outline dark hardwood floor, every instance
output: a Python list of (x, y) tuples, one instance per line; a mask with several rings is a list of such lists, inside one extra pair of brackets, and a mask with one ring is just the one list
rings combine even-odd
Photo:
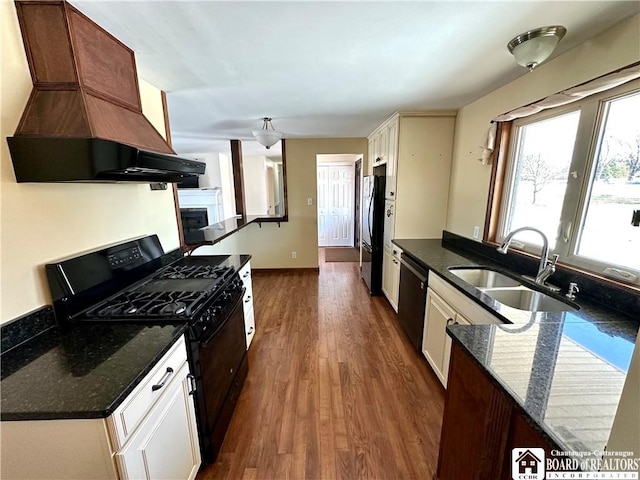
[(436, 466), (445, 392), (424, 360), (412, 347), (395, 320), (395, 313), (383, 297), (370, 297), (360, 277), (358, 263), (324, 263), (321, 251), (320, 273), (257, 273), (252, 277), (257, 332), (249, 352), (250, 371), (217, 462), (200, 471), (199, 480), (228, 479), (350, 479), (365, 478), (388, 479), (431, 479)]

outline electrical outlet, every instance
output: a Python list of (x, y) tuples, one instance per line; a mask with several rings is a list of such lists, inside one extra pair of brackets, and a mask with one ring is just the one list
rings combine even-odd
[(480, 227), (478, 226), (474, 226), (473, 235), (473, 239), (479, 239), (480, 231)]
[(293, 251), (292, 251), (291, 255), (292, 259), (296, 259), (297, 257), (297, 252)]
[(313, 199), (312, 197), (308, 197), (307, 201), (307, 205), (310, 206), (314, 205), (313, 204)]

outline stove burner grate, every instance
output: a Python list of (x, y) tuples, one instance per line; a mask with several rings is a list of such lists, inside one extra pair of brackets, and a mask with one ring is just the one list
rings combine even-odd
[(87, 312), (87, 316), (97, 318), (127, 318), (131, 319), (152, 318), (188, 318), (202, 302), (202, 298), (207, 295), (202, 292), (123, 292), (114, 298), (102, 304)]
[(170, 265), (159, 273), (155, 278), (160, 279), (194, 279), (198, 278), (205, 279), (223, 279), (233, 273), (233, 268), (229, 267), (205, 265)]

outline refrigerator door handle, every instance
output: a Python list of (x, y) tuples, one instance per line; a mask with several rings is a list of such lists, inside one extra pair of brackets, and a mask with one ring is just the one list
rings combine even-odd
[(369, 200), (368, 217), (368, 228), (369, 238), (373, 244), (373, 234), (372, 230), (373, 216), (373, 210), (374, 198), (372, 195)]

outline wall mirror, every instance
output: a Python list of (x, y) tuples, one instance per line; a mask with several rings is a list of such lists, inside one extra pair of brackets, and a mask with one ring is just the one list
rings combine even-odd
[(177, 216), (180, 221), (182, 245), (186, 233), (206, 228), (228, 228), (228, 221), (241, 215), (239, 222), (245, 222), (259, 218), (265, 222), (282, 222), (288, 220), (286, 177), (286, 160), (282, 141), (268, 149), (254, 141), (243, 141), (234, 140), (216, 142), (206, 149), (210, 152), (179, 152), (182, 156), (199, 160), (206, 163), (206, 173), (198, 178), (175, 185)]

